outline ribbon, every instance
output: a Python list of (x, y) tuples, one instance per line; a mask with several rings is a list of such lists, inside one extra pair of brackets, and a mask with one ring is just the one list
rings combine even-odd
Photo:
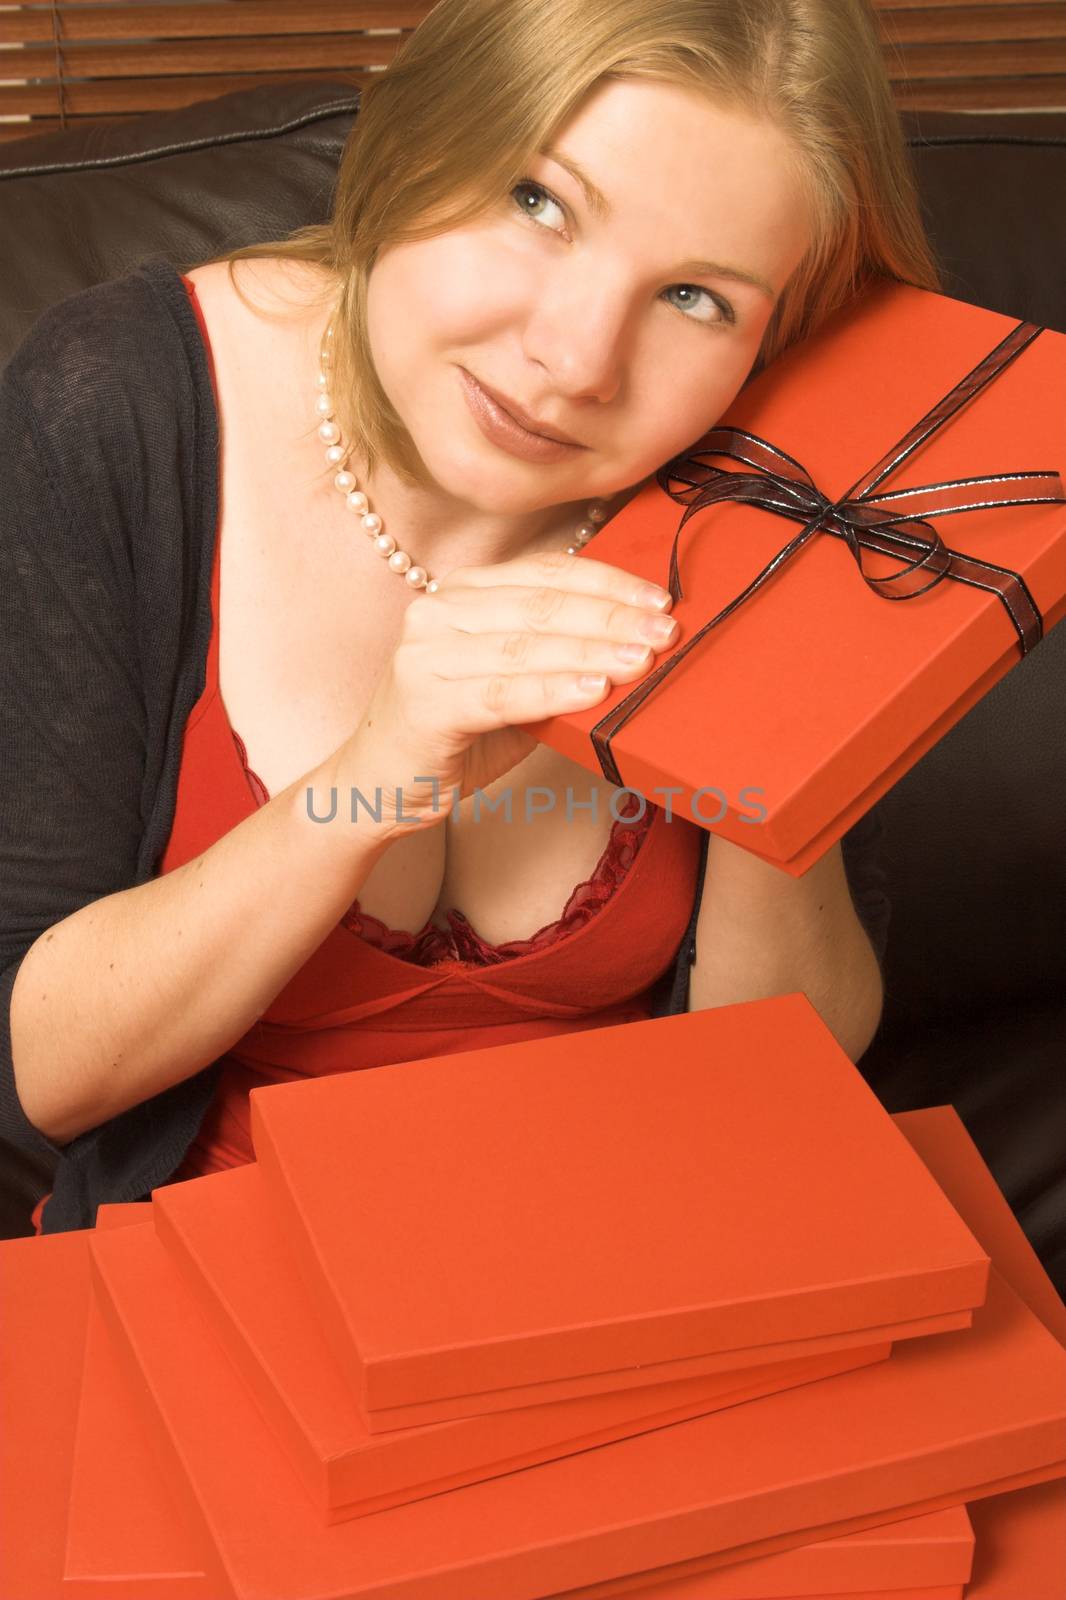
[[(998, 594), (1017, 632), (1023, 657), (1043, 636), (1043, 619), (1021, 574), (947, 547), (927, 519), (990, 508), (1066, 502), (1062, 480), (1056, 472), (1035, 470), (964, 478), (874, 494), (928, 438), (938, 431), (1017, 358), (1044, 329), (1022, 321), (840, 498), (831, 502), (798, 461), (763, 438), (738, 428), (716, 427), (658, 471), (655, 480), (672, 499), (687, 506), (673, 538), (667, 586), (675, 602), (683, 597), (677, 553), (681, 529), (699, 509), (728, 500), (745, 502), (805, 525), (746, 587), (593, 726), (590, 737), (605, 778), (625, 788), (611, 749), (611, 740), (704, 636), (759, 590), (817, 531), (844, 539), (866, 584), (884, 599), (905, 600), (917, 597), (947, 578)], [(914, 558), (886, 577), (872, 577), (864, 568), (863, 552)], [(729, 457), (754, 470), (743, 473), (709, 465), (708, 457)], [(1030, 493), (1008, 494), (1009, 484), (1031, 489)], [(933, 574), (918, 587), (917, 576), (924, 567)]]

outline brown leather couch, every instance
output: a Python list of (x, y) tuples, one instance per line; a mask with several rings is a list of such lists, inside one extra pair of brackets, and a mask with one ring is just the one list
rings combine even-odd
[[(883, 1026), (860, 1066), (888, 1110), (951, 1103), (957, 1108), (1060, 1291), (1066, 1294), (1066, 624), (1054, 631), (891, 790), (884, 799), (891, 919)], [(293, 227), (326, 218), (338, 155), (358, 108), (358, 92), (343, 84), (300, 84), (253, 89), (130, 124), (45, 135), (0, 147), (0, 362), (46, 306), (75, 291), (123, 273), (148, 254), (163, 253), (184, 269), (226, 247), (279, 236)], [(930, 230), (945, 272), (949, 295), (1066, 332), (1066, 115), (923, 113), (905, 116)], [(13, 1151), (0, 1149), (0, 1237), (26, 1233), (31, 1205), (50, 1185), (48, 1172), (29, 1169)]]

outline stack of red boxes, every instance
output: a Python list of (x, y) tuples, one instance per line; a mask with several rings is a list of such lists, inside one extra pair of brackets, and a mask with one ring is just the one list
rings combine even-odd
[(254, 1165), (158, 1189), (149, 1204), (101, 1209), (96, 1230), (0, 1245), (4, 1281), (8, 1539), (0, 1570), (4, 1600), (46, 1600), (60, 1594), (307, 1600), (524, 1600), (637, 1593), (645, 1600), (779, 1600), (794, 1596), (1062, 1600), (1066, 1587), (1054, 1573), (1066, 1478), (1066, 1314), (954, 1113), (947, 1109), (889, 1117), (804, 996), (796, 995), (253, 1091)]

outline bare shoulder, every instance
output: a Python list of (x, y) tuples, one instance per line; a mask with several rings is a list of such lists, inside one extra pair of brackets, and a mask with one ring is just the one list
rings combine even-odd
[(239, 258), (236, 262), (213, 262), (192, 269), (186, 275), (194, 283), (205, 312), (211, 310), (227, 318), (246, 319), (282, 329), (305, 323), (327, 305), (337, 285), (333, 274), (315, 264), (280, 257)]

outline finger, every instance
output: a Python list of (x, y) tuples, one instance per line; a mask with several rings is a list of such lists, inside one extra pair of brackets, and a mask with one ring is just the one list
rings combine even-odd
[(439, 582), (435, 597), (444, 597), (463, 587), (493, 587), (503, 584), (515, 584), (527, 587), (557, 587), (580, 593), (598, 594), (624, 604), (653, 607), (657, 610), (669, 610), (673, 602), (669, 591), (621, 568), (586, 556), (571, 555), (564, 551), (545, 551), (493, 564), (455, 568)]
[(610, 677), (605, 673), (593, 683), (582, 683), (580, 675), (565, 673), (503, 675), (497, 674), (464, 680), (462, 688), (463, 704), (461, 714), (464, 732), (474, 734), (527, 723), (595, 704), (612, 688)]
[(557, 634), (536, 634), (522, 629), (509, 632), (489, 632), (467, 636), (461, 649), (438, 656), (434, 666), (434, 676), (450, 681), (498, 675), (607, 673), (616, 682), (640, 676), (653, 663), (655, 651), (648, 643), (619, 643), (608, 640)]
[(491, 586), (458, 587), (443, 596), (443, 604), (432, 614), (443, 626), (431, 628), (441, 649), (447, 649), (448, 631), (468, 635), (527, 632), (548, 636), (559, 635), (611, 642), (649, 644), (655, 649), (672, 648), (680, 634), (677, 620), (596, 591), (573, 591), (556, 587), (495, 584)]

